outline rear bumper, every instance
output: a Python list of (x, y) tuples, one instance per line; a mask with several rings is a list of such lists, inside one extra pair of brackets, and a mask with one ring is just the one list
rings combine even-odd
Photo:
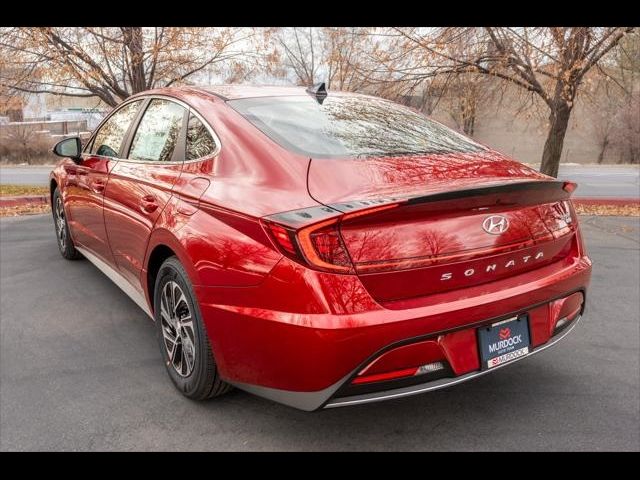
[[(577, 317), (560, 333), (553, 335), (553, 327), (560, 317), (557, 310), (553, 313), (554, 301), (576, 292), (585, 292), (590, 279), (591, 261), (584, 255), (560, 267), (550, 266), (467, 292), (458, 291), (444, 296), (435, 296), (421, 305), (400, 309), (385, 308), (372, 301), (365, 291), (352, 284), (349, 296), (360, 300), (336, 308), (335, 292), (345, 292), (348, 276), (343, 276), (332, 285), (327, 274), (295, 272), (299, 267), (285, 263), (288, 271), (276, 273), (257, 288), (235, 288), (199, 287), (195, 288), (219, 370), (225, 380), (246, 391), (304, 410), (313, 410), (401, 397), (453, 385), (497, 369), (481, 370), (476, 338), (476, 328), (522, 313), (531, 313), (531, 355), (559, 341), (577, 324)], [(397, 345), (423, 341), (432, 339), (440, 344), (454, 376), (396, 389), (385, 389), (360, 395), (344, 396), (339, 392), (357, 373), (378, 356)], [(304, 290), (298, 287), (292, 278), (304, 278)], [(309, 290), (316, 291), (313, 299), (307, 296)], [(303, 296), (295, 308), (298, 296)]]
[(497, 366), (489, 370), (481, 370), (450, 378), (445, 378), (408, 387), (374, 392), (367, 394), (330, 399), (324, 404), (324, 408), (331, 408), (368, 403), (385, 400), (395, 399), (440, 389), (455, 385), (487, 374), (540, 352), (554, 345), (561, 340), (572, 331), (581, 319), (581, 315), (578, 315), (567, 328), (557, 335), (553, 337), (546, 343), (534, 349), (527, 355), (516, 359), (508, 363)]

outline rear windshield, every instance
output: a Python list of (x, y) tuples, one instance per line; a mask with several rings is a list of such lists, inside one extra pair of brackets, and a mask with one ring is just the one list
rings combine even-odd
[(280, 145), (292, 151), (309, 157), (324, 158), (386, 156), (461, 152), (470, 153), (485, 150), (483, 146), (413, 110), (386, 100), (370, 97), (329, 95), (321, 105), (312, 95), (252, 98), (232, 100), (227, 103)]

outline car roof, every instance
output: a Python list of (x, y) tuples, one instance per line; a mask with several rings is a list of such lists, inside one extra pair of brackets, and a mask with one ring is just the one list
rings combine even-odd
[[(309, 95), (306, 91), (306, 87), (300, 86), (239, 85), (235, 84), (233, 85), (187, 85), (155, 88), (136, 94), (129, 98), (139, 97), (143, 97), (151, 95), (167, 95), (188, 102), (192, 96), (202, 97), (213, 97), (223, 101), (250, 98), (305, 96)], [(328, 90), (329, 96), (346, 96), (369, 97), (371, 96), (361, 93), (333, 90)]]
[[(140, 95), (157, 94), (185, 94), (202, 93), (215, 96), (224, 101), (248, 98), (265, 97), (298, 96), (307, 96), (306, 87), (300, 86), (253, 85), (227, 84), (225, 85), (188, 85), (159, 88), (141, 93)], [(359, 93), (334, 90), (328, 90), (329, 95), (368, 96)]]
[(272, 86), (266, 85), (262, 86), (250, 85), (235, 85), (194, 86), (192, 87), (215, 95), (225, 100), (230, 100), (246, 98), (283, 96), (302, 95), (308, 95), (305, 91), (305, 87), (293, 86)]

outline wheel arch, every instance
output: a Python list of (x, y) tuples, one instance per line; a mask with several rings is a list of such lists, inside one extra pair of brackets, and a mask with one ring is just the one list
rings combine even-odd
[(168, 258), (172, 256), (176, 256), (185, 269), (189, 277), (190, 282), (194, 285), (199, 284), (199, 277), (191, 259), (178, 239), (170, 231), (163, 229), (158, 229), (153, 232), (148, 245), (146, 257), (141, 280), (148, 303), (152, 312), (154, 311), (154, 293), (155, 283), (162, 263)]
[[(175, 256), (175, 252), (169, 247), (163, 244), (158, 244), (151, 252), (147, 263), (146, 276), (146, 288), (148, 291), (149, 300), (153, 300), (153, 292), (158, 273), (163, 262), (170, 257)], [(150, 302), (153, 311), (153, 301)]]
[(50, 195), (49, 197), (51, 205), (53, 209), (53, 196), (55, 191), (58, 186), (59, 185), (57, 179), (51, 175), (49, 184), (50, 188)]

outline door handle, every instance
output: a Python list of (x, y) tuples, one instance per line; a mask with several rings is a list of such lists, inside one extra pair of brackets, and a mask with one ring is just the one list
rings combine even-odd
[(158, 207), (158, 205), (154, 196), (152, 195), (147, 195), (143, 197), (142, 196), (141, 202), (140, 202), (142, 210), (147, 213), (151, 213), (155, 211)]

